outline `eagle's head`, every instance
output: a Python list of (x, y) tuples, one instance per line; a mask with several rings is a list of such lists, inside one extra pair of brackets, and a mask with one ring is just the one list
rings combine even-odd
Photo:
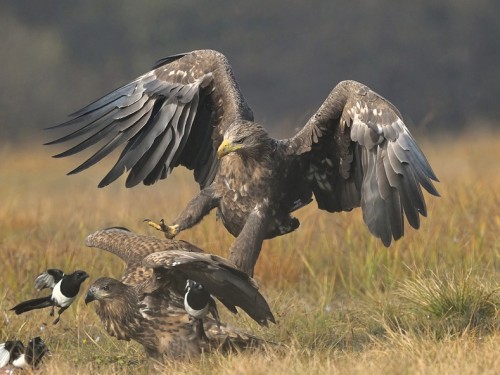
[(126, 290), (127, 286), (119, 281), (111, 278), (104, 277), (96, 280), (94, 282), (90, 287), (86, 295), (85, 300), (85, 305), (93, 301), (99, 301), (103, 302), (107, 300), (111, 300), (118, 296), (123, 295)]
[(217, 152), (218, 157), (221, 158), (233, 152), (257, 156), (261, 155), (269, 145), (271, 140), (268, 134), (262, 126), (256, 123), (242, 120), (239, 120), (232, 123), (225, 132), (223, 136), (223, 140), (218, 149)]
[(117, 280), (110, 278), (104, 277), (98, 279), (92, 284), (87, 293), (85, 300), (86, 304), (96, 300), (95, 311), (101, 320), (106, 330), (110, 335), (115, 337), (120, 340), (127, 340), (134, 339), (140, 342), (139, 336), (144, 329), (144, 320), (139, 309), (139, 306), (134, 287), (125, 284)]

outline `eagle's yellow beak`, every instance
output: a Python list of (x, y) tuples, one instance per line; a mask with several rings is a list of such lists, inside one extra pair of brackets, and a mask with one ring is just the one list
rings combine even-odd
[(223, 140), (217, 151), (217, 155), (219, 159), (226, 155), (239, 149), (243, 146), (240, 145), (235, 145), (231, 143), (231, 142), (227, 140)]

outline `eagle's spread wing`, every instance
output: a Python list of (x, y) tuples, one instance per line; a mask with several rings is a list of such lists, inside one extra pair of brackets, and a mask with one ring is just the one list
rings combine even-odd
[(99, 248), (115, 254), (123, 260), (127, 267), (122, 278), (122, 282), (129, 284), (138, 284), (151, 276), (151, 270), (142, 265), (143, 258), (152, 253), (162, 251), (178, 249), (185, 251), (201, 252), (202, 250), (186, 242), (159, 238), (135, 234), (124, 228), (118, 227), (114, 227), (98, 231), (88, 236), (85, 241), (86, 246)]
[(187, 278), (202, 284), (208, 292), (219, 299), (231, 311), (235, 312), (235, 306), (239, 306), (260, 324), (267, 325), (267, 321), (276, 322), (266, 301), (259, 291), (253, 279), (226, 260), (215, 255), (172, 250), (150, 254), (143, 260), (143, 265), (150, 267), (161, 273), (163, 269), (182, 272)]
[(398, 240), (404, 233), (403, 211), (411, 227), (418, 228), (420, 223), (419, 214), (426, 216), (426, 207), (421, 187), (425, 188), (430, 194), (439, 195), (432, 182), (438, 181), (432, 169), (403, 122), (400, 113), (391, 103), (362, 84), (352, 81), (343, 81), (336, 86), (322, 105), (301, 131), (288, 141), (288, 153), (302, 156), (307, 166), (307, 177), (320, 208), (331, 212), (348, 210), (361, 205), (364, 220), (372, 233), (381, 239), (387, 247), (393, 238)]
[(213, 180), (219, 163), (215, 153), (222, 140), (222, 133), (235, 118), (253, 119), (252, 113), (245, 101), (235, 81), (230, 67), (225, 57), (216, 51), (201, 50), (169, 57), (158, 62), (154, 69), (72, 114), (73, 118), (52, 128), (67, 127), (77, 127), (74, 131), (47, 144), (53, 144), (74, 140), (81, 141), (66, 151), (54, 156), (62, 157), (74, 154), (102, 142), (102, 146), (86, 161), (69, 173), (77, 173), (93, 165), (117, 148), (123, 146), (118, 161), (100, 183), (99, 188), (110, 184), (126, 171), (130, 171), (125, 184), (129, 188), (141, 182), (148, 185), (167, 177), (174, 167), (181, 165), (194, 170), (195, 178), (202, 188), (210, 184)]

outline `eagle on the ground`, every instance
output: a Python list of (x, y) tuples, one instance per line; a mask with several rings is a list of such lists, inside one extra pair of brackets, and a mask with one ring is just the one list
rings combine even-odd
[(239, 306), (253, 319), (262, 325), (275, 321), (268, 305), (252, 278), (221, 257), (206, 253), (188, 242), (165, 239), (135, 234), (124, 228), (116, 227), (95, 232), (86, 238), (86, 245), (108, 251), (120, 257), (127, 265), (121, 280), (105, 277), (95, 280), (89, 289), (85, 299), (86, 304), (96, 300), (96, 312), (108, 333), (120, 340), (134, 340), (143, 345), (149, 357), (161, 362), (170, 359), (193, 357), (204, 351), (220, 348), (224, 350), (252, 347), (262, 343), (258, 338), (241, 330), (221, 323), (207, 316), (201, 319), (201, 326), (189, 315), (184, 306), (184, 291), (188, 280), (198, 282), (234, 314)]
[(132, 187), (142, 182), (149, 185), (167, 177), (176, 166), (182, 165), (194, 171), (194, 176), (201, 189), (170, 226), (156, 225), (169, 238), (196, 224), (210, 211), (215, 208), (225, 227), (236, 239), (230, 250), (230, 260), (251, 275), (260, 252), (263, 240), (288, 233), (298, 228), (300, 222), (290, 214), (316, 199), (319, 208), (330, 212), (349, 211), (361, 205), (364, 220), (371, 233), (387, 246), (404, 235), (404, 215), (412, 227), (419, 229), (420, 215), (427, 216), (427, 210), (421, 187), (433, 195), (439, 195), (432, 182), (438, 180), (424, 155), (409, 132), (395, 106), (363, 84), (349, 80), (338, 83), (318, 110), (298, 133), (288, 139), (278, 140), (271, 138), (263, 127), (254, 121), (253, 113), (244, 99), (225, 56), (213, 50), (200, 50), (168, 57), (159, 61), (152, 70), (74, 113), (71, 119), (52, 128), (75, 126), (76, 130), (47, 144), (53, 144), (79, 139), (79, 143), (54, 157), (63, 157), (77, 153), (102, 141), (102, 146), (88, 159), (68, 174), (77, 173), (95, 164), (118, 147), (123, 146), (117, 162), (97, 186), (105, 187), (127, 171), (126, 187)]

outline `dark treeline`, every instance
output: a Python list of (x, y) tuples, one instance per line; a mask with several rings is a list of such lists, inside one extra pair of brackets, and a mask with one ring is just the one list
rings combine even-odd
[(396, 2), (391, 0), (253, 1), (194, 0), (172, 1), (158, 0), (136, 1), (39, 1), (18, 0), (0, 3), (0, 24), (3, 28), (0, 43), (2, 51), (0, 112), (3, 136), (18, 140), (36, 137), (43, 141), (53, 137), (40, 129), (64, 121), (67, 114), (149, 69), (156, 60), (167, 55), (202, 48), (213, 48), (227, 54), (243, 92), (258, 120), (268, 125), (276, 136), (290, 135), (293, 129), (303, 124), (322, 102), (336, 83), (344, 79), (355, 79), (367, 84), (397, 105), (410, 127), (418, 129), (456, 130), (474, 124), (494, 124), (500, 113), (500, 21), (500, 2), (483, 0), (435, 0)]

